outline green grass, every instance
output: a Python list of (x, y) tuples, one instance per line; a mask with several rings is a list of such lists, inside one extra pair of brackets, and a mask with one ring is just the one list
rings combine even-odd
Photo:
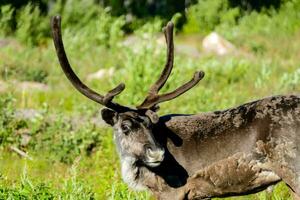
[(17, 199), (21, 196), (25, 196), (25, 199), (49, 199), (44, 197), (44, 193), (50, 193), (54, 199), (150, 199), (150, 195), (146, 193), (137, 193), (130, 191), (120, 179), (119, 168), (119, 162), (115, 152), (110, 132), (104, 133), (104, 137), (101, 148), (91, 156), (80, 155), (74, 159), (73, 164), (67, 164), (60, 162), (55, 162), (47, 157), (47, 152), (28, 152), (34, 160), (29, 160), (23, 159), (12, 153), (2, 150), (0, 158), (0, 199), (7, 199), (10, 195), (13, 199)]
[[(21, 27), (18, 33), (9, 35), (12, 42), (8, 45), (0, 48), (0, 80), (8, 83), (8, 89), (0, 94), (0, 199), (153, 199), (148, 192), (133, 192), (121, 181), (119, 162), (112, 139), (112, 130), (102, 125), (98, 113), (101, 107), (82, 96), (71, 85), (63, 74), (58, 63), (52, 41), (48, 38), (26, 40), (26, 23), (35, 24), (37, 13), (33, 13)], [(201, 48), (201, 40), (205, 35), (176, 35), (175, 44), (189, 44), (200, 50), (202, 57), (196, 58), (179, 53), (175, 54), (175, 67), (162, 92), (171, 91), (190, 79), (196, 70), (203, 70), (207, 74), (197, 87), (176, 99), (162, 104), (159, 114), (180, 113), (196, 113), (224, 109), (267, 96), (279, 94), (299, 93), (300, 89), (300, 28), (295, 18), (297, 12), (288, 10), (288, 5), (279, 12), (268, 16), (257, 14), (248, 15), (239, 20), (237, 24), (220, 24), (215, 28), (228, 38), (237, 47), (237, 53), (221, 57), (202, 53)], [(66, 50), (72, 65), (76, 72), (87, 84), (100, 93), (104, 93), (121, 82), (127, 83), (125, 91), (116, 98), (117, 102), (131, 106), (141, 103), (149, 87), (159, 75), (165, 61), (165, 47), (156, 43), (156, 37), (161, 25), (161, 20), (155, 19), (135, 31), (136, 36), (145, 38), (136, 42), (140, 48), (138, 52), (122, 43), (124, 36), (121, 28), (125, 18), (112, 17), (105, 11), (97, 9), (90, 11), (98, 17), (92, 20), (90, 15), (79, 24), (74, 23), (76, 16), (72, 10), (63, 15), (63, 36)], [(242, 200), (289, 199), (289, 192), (284, 183), (277, 184), (272, 193), (262, 192), (247, 196), (227, 198)], [(49, 91), (22, 90), (17, 86), (20, 81), (37, 81), (49, 85)], [(107, 69), (112, 67), (116, 69), (113, 77), (106, 77), (100, 80), (87, 81), (87, 75), (102, 68)], [(23, 109), (36, 109), (39, 113), (35, 118), (22, 120), (15, 118), (15, 113)], [(10, 146), (15, 146), (27, 152), (32, 160), (21, 158), (10, 150)], [(23, 147), (22, 143), (22, 135), (25, 131), (31, 138), (30, 142)], [(290, 24), (276, 26), (282, 19), (285, 23), (291, 17)], [(10, 19), (2, 19), (0, 27), (5, 27), (4, 21)], [(94, 124), (91, 120), (98, 120), (100, 125)], [(266, 29), (263, 29), (263, 23), (267, 23)], [(41, 20), (50, 20), (45, 16)], [(46, 30), (50, 31), (47, 23)]]

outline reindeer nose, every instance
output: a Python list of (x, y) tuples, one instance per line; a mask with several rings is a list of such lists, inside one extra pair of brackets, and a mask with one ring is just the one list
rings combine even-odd
[(161, 148), (154, 148), (150, 146), (148, 146), (146, 150), (146, 152), (150, 162), (161, 162), (164, 158), (164, 150)]

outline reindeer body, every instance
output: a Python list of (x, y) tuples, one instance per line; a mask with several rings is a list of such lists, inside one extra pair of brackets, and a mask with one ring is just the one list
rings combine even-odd
[(281, 180), (287, 183), (299, 195), (300, 185), (300, 150), (299, 146), (300, 142), (300, 96), (290, 96), (279, 96), (271, 97), (245, 104), (235, 108), (222, 111), (218, 111), (194, 115), (169, 115), (161, 117), (159, 122), (154, 129), (154, 135), (158, 141), (166, 150), (165, 158), (161, 165), (155, 168), (134, 165), (135, 181), (151, 190), (158, 199), (186, 199), (204, 198), (252, 193), (260, 190)]
[(196, 71), (192, 79), (170, 93), (158, 94), (170, 75), (173, 67), (174, 56), (173, 33), (173, 25), (170, 21), (164, 29), (167, 46), (167, 55), (166, 64), (158, 80), (150, 88), (147, 96), (140, 106), (132, 108), (113, 102), (113, 98), (125, 89), (125, 84), (121, 83), (104, 95), (99, 94), (86, 86), (77, 76), (72, 69), (65, 52), (61, 33), (61, 16), (54, 16), (51, 22), (53, 39), (59, 61), (64, 73), (76, 89), (81, 93), (92, 100), (106, 107), (101, 112), (103, 120), (114, 128), (114, 138), (121, 161), (123, 180), (131, 187), (137, 189), (150, 189), (158, 199), (199, 199), (251, 193), (257, 191), (282, 180), (298, 195), (300, 195), (300, 95), (274, 96), (242, 105), (231, 109), (193, 115), (171, 114), (159, 118), (157, 114), (158, 104), (178, 97), (196, 85), (204, 76), (204, 72)]

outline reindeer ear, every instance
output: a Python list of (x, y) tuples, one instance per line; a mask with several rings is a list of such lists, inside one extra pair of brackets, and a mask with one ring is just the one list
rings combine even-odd
[(109, 109), (104, 108), (104, 109), (101, 110), (101, 115), (103, 120), (108, 124), (112, 126), (117, 122), (117, 112), (114, 111)]

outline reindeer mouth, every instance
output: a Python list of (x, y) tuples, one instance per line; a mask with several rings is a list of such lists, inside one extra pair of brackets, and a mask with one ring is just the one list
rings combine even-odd
[(153, 168), (156, 167), (157, 167), (163, 162), (161, 161), (156, 161), (152, 162), (145, 162), (146, 165)]
[(144, 164), (150, 167), (156, 167), (160, 165), (164, 159), (164, 155), (165, 151), (162, 149), (158, 149), (160, 150), (152, 151), (148, 151), (146, 157), (144, 161)]

